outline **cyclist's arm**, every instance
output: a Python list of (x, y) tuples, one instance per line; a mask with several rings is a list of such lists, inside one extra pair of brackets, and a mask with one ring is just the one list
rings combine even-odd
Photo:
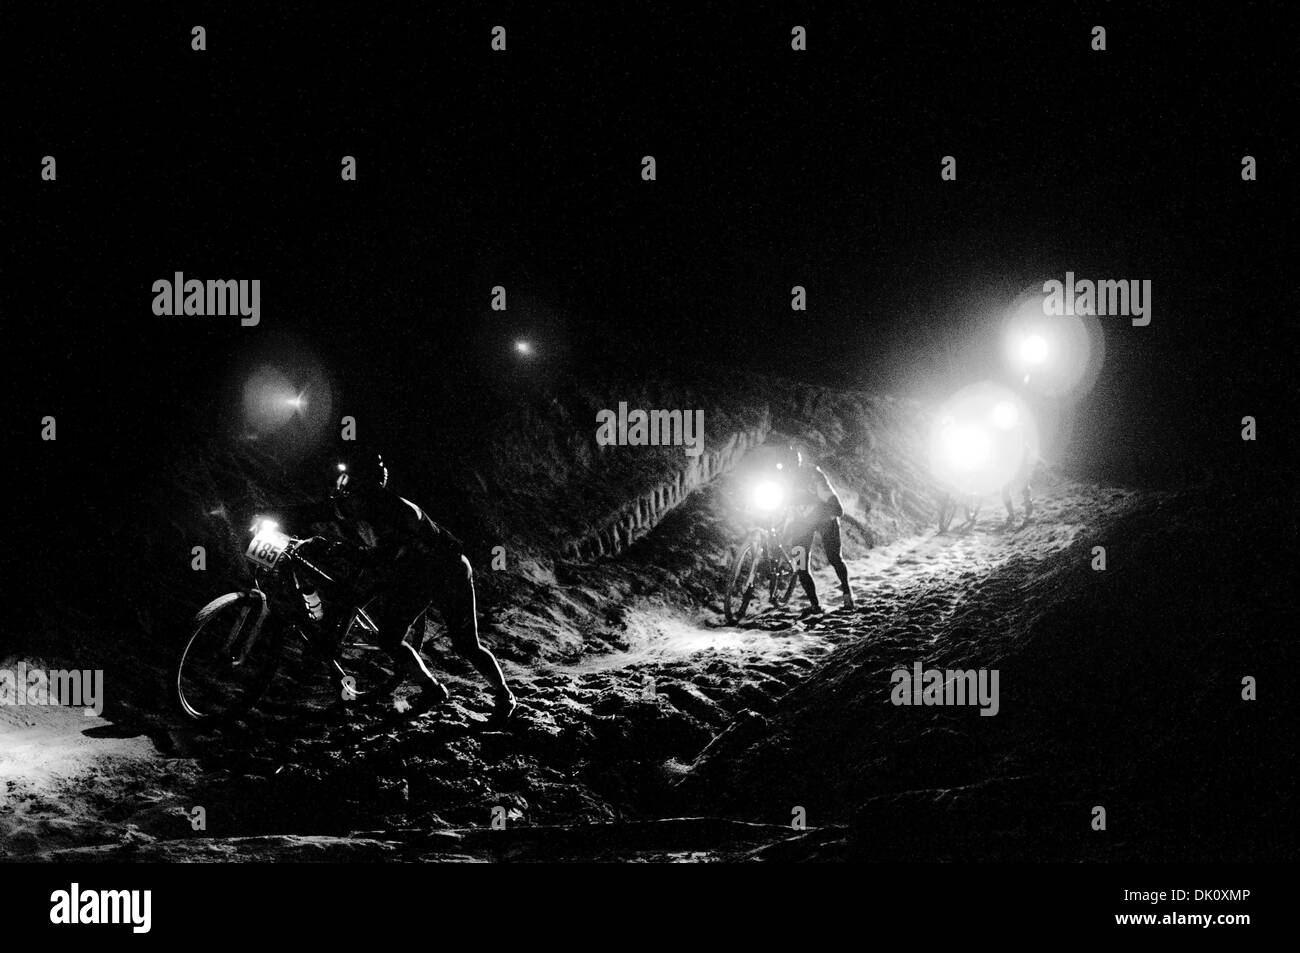
[[(824, 519), (831, 519), (843, 516), (844, 510), (841, 502), (824, 471), (819, 466), (815, 471), (818, 481), (817, 504)], [(828, 499), (822, 499), (823, 491)]]
[[(375, 545), (367, 547), (355, 546), (350, 555), (359, 567), (372, 570), (384, 570), (391, 566), (408, 553), (412, 547), (411, 541), (404, 533), (382, 533)], [(385, 507), (387, 500), (353, 496), (348, 496), (335, 501), (339, 518), (356, 522), (367, 522), (373, 525), (392, 525), (394, 521), (393, 512)], [(402, 518), (410, 518), (403, 507), (393, 503)]]

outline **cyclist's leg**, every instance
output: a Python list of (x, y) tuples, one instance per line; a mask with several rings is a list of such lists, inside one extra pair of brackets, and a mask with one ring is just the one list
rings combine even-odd
[(427, 606), (414, 621), (409, 631), (409, 643), (418, 653), (421, 649), (426, 636), (426, 626)]
[[(432, 588), (427, 566), (415, 562), (400, 568), (384, 591), (379, 612), (374, 619), (377, 628), (376, 645), (391, 656), (394, 666), (393, 690), (408, 678), (427, 687), (437, 686), (437, 681), (420, 654), (417, 646), (406, 642), (406, 635), (414, 624), (422, 624), (424, 614), (431, 600)], [(422, 630), (416, 644), (424, 639)]]
[(467, 558), (463, 556), (440, 574), (439, 583), (434, 595), (433, 604), (443, 617), (453, 647), (474, 666), (498, 696), (509, 693), (501, 668), (492, 653), (480, 643), (477, 627), (476, 604), (472, 567)]
[(846, 594), (850, 591), (847, 567), (842, 558), (842, 546), (839, 517), (835, 517), (825, 522), (820, 528), (820, 532), (823, 548), (829, 563), (834, 569), (840, 583), (841, 591)]
[(814, 581), (809, 569), (811, 557), (817, 526), (800, 526), (795, 528), (792, 534), (792, 556), (796, 547), (802, 550), (802, 558), (796, 557), (797, 561), (803, 563), (797, 571), (797, 575), (802, 588), (811, 606), (815, 607), (820, 606)]

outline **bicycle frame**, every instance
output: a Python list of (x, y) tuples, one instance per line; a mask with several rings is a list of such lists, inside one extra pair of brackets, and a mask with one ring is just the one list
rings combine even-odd
[[(303, 629), (311, 624), (303, 593), (305, 587), (298, 571), (303, 570), (311, 576), (315, 588), (339, 586), (339, 581), (297, 551), (306, 540), (292, 539), (290, 545), (271, 568), (259, 567), (254, 569), (252, 590), (263, 600), (263, 609), (253, 631), (244, 642), (238, 661), (243, 661), (260, 636), (263, 624), (271, 608), (276, 608), (287, 616), (291, 630), (304, 642), (309, 642), (310, 638)], [(377, 626), (366, 611), (358, 606), (351, 606), (343, 628), (345, 636), (356, 622), (371, 636), (378, 635)], [(293, 597), (287, 595), (288, 582), (292, 582)], [(281, 574), (287, 571), (287, 579)]]
[(755, 596), (775, 607), (783, 606), (790, 598), (797, 578), (797, 568), (785, 543), (790, 521), (769, 511), (757, 514), (744, 538), (733, 549), (723, 594), (723, 605), (727, 622), (733, 625), (743, 618)]
[[(357, 655), (356, 649), (374, 649), (379, 630), (366, 609), (356, 604), (356, 595), (347, 590), (347, 577), (337, 579), (299, 549), (305, 541), (282, 534), (274, 524), (258, 529), (245, 554), (252, 566), (250, 585), (212, 600), (195, 615), (195, 625), (176, 668), (176, 693), (181, 708), (194, 719), (212, 722), (249, 711), (269, 687), (280, 663), (286, 660), (288, 629), (303, 643), (303, 658), (322, 660), (330, 668), (345, 702), (373, 692), (381, 698), (394, 675), (381, 660), (370, 663)], [(304, 596), (316, 587), (336, 590), (338, 611), (323, 627)], [(236, 695), (216, 686), (228, 680), (235, 682)], [(242, 669), (252, 680), (238, 677)], [(278, 618), (268, 623), (273, 609)]]
[[(797, 571), (783, 538), (784, 528), (783, 524), (774, 525), (769, 523), (766, 527), (757, 529), (760, 539), (760, 549), (752, 571), (751, 579), (747, 582), (750, 586), (754, 585), (761, 566), (765, 567), (764, 572), (775, 584), (776, 566), (783, 564), (789, 567), (792, 574)], [(769, 594), (770, 599), (775, 599), (775, 592)]]

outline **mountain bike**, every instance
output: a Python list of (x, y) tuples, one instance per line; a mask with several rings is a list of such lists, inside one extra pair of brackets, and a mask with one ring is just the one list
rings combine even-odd
[(964, 522), (958, 527), (959, 531), (967, 530), (973, 527), (977, 519), (981, 505), (981, 500), (974, 494), (963, 496), (959, 499), (955, 494), (945, 492), (938, 498), (938, 531), (941, 535), (947, 533), (959, 507), (963, 510)]
[(725, 583), (724, 608), (727, 624), (736, 625), (743, 619), (756, 596), (765, 595), (772, 606), (784, 606), (790, 599), (797, 579), (794, 564), (781, 538), (781, 529), (769, 520), (765, 527), (755, 529), (734, 549)]
[(216, 598), (199, 610), (176, 668), (175, 694), (183, 713), (198, 722), (217, 724), (249, 712), (264, 696), (282, 662), (296, 647), (307, 657), (321, 660), (340, 689), (340, 701), (360, 701), (392, 690), (394, 675), (390, 657), (372, 643), (378, 631), (368, 609), (351, 605), (341, 609), (346, 615), (326, 625), (320, 595), (322, 587), (334, 592), (343, 589), (341, 583), (313, 561), (315, 545), (331, 546), (330, 542), (319, 537), (303, 540), (286, 535), (271, 519), (257, 522), (245, 558), (252, 568), (252, 586)]

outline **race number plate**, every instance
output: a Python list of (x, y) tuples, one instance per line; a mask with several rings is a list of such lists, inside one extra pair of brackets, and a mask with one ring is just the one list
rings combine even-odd
[(245, 556), (252, 562), (268, 569), (273, 568), (278, 559), (288, 547), (290, 540), (289, 536), (275, 529), (262, 529), (257, 532), (252, 539)]

